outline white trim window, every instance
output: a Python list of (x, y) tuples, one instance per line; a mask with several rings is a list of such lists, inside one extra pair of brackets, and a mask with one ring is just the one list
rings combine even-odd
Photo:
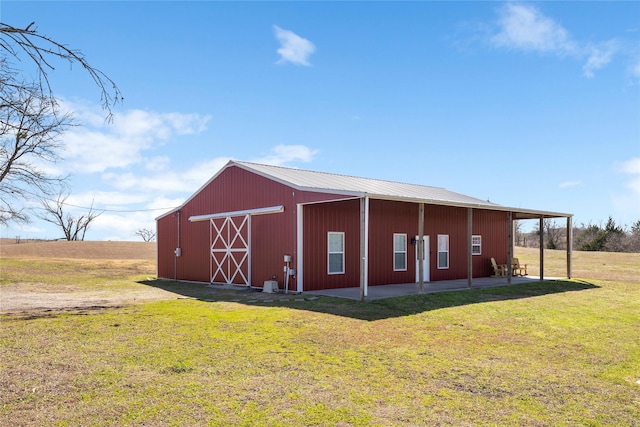
[(344, 274), (345, 270), (344, 265), (344, 232), (328, 232), (328, 255), (327, 262), (328, 274)]
[(482, 251), (481, 252), (482, 244), (482, 240), (481, 235), (472, 235), (472, 247), (471, 251), (472, 255), (481, 255)]
[(405, 234), (394, 233), (393, 237), (394, 251), (394, 271), (407, 271), (407, 235)]
[(437, 269), (449, 269), (449, 235), (437, 235), (438, 243), (438, 247), (437, 245), (438, 250), (437, 257)]

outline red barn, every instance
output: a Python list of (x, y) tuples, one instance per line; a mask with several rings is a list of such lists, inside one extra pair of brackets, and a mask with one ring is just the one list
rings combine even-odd
[[(558, 213), (510, 208), (440, 188), (235, 161), (231, 161), (181, 206), (157, 218), (157, 278), (213, 283), (223, 283), (262, 287), (265, 281), (276, 280), (280, 288), (298, 292), (334, 288), (371, 286), (459, 279), (489, 276), (493, 274), (490, 259), (495, 258), (498, 263), (507, 264), (512, 255), (512, 222), (518, 219), (565, 217), (570, 231), (571, 215)], [(570, 277), (570, 247), (567, 268)], [(420, 253), (422, 239), (424, 251)]]

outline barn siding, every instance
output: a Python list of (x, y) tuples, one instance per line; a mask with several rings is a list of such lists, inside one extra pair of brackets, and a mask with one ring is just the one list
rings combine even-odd
[(494, 257), (499, 264), (507, 264), (508, 220), (508, 214), (505, 212), (482, 210), (474, 210), (473, 215), (473, 235), (482, 235), (482, 240), (481, 255), (473, 256), (473, 271), (474, 277), (487, 277), (493, 274), (493, 270), (489, 258)]
[[(430, 269), (432, 281), (461, 279), (467, 277), (467, 259), (468, 243), (467, 218), (468, 212), (467, 208), (427, 205), (425, 209), (425, 234), (430, 235)], [(473, 210), (473, 235), (482, 235), (482, 255), (473, 257), (473, 277), (485, 277), (490, 275), (490, 257), (501, 258), (506, 258), (507, 246), (507, 213), (503, 212), (480, 210)], [(437, 269), (437, 235), (449, 235), (449, 269)]]
[[(305, 206), (303, 210), (303, 243), (304, 247), (303, 260), (303, 278), (304, 290), (317, 290), (359, 286), (360, 280), (360, 201), (356, 200), (339, 201)], [(345, 273), (328, 275), (328, 235), (330, 231), (345, 233)]]
[[(418, 214), (419, 205), (415, 203), (375, 200), (370, 200), (369, 256), (369, 285), (373, 286), (378, 285), (415, 282), (416, 272), (417, 246), (409, 244), (407, 250), (407, 272), (393, 272), (393, 233), (405, 233), (409, 241), (418, 234)], [(467, 208), (425, 205), (424, 234), (429, 236), (430, 245), (429, 249), (430, 281), (467, 278), (467, 253), (468, 249), (467, 232)], [(473, 210), (473, 235), (482, 235), (482, 254), (472, 257), (473, 277), (486, 277), (493, 274), (490, 264), (490, 258), (494, 257), (501, 263), (506, 263), (507, 227), (507, 212)], [(437, 238), (438, 234), (449, 235), (449, 269), (437, 269)]]
[(157, 221), (156, 237), (157, 253), (157, 277), (164, 278), (176, 278), (174, 267), (174, 256), (173, 251), (177, 246), (177, 215), (173, 213), (162, 218)]
[[(189, 217), (193, 216), (260, 208), (279, 205), (284, 205), (284, 212), (251, 217), (251, 238), (252, 286), (261, 286), (265, 280), (270, 280), (276, 274), (279, 286), (283, 286), (283, 254), (291, 255), (295, 262), (296, 237), (295, 232), (296, 206), (292, 189), (283, 185), (236, 167), (232, 167), (224, 170), (180, 209), (182, 256), (177, 258), (177, 277), (182, 280), (209, 282), (211, 266), (210, 251), (210, 221), (190, 222)], [(177, 242), (176, 238), (159, 238), (158, 243), (159, 261), (165, 264), (158, 269), (160, 277), (173, 278), (172, 268), (167, 265), (173, 263), (173, 251)], [(158, 234), (177, 234), (177, 227), (168, 225), (177, 219), (174, 214), (163, 217), (158, 220)]]
[[(188, 222), (191, 216), (284, 205), (284, 213), (252, 216), (251, 228), (252, 286), (260, 286), (275, 276), (281, 288), (284, 284), (283, 255), (292, 255), (291, 267), (295, 268), (297, 262), (296, 245), (297, 204), (303, 204), (304, 290), (360, 286), (360, 201), (356, 199), (334, 201), (345, 197), (340, 195), (299, 191), (239, 167), (227, 167), (182, 206), (179, 211), (160, 217), (157, 222), (158, 277), (172, 279), (209, 282), (211, 265), (210, 252), (210, 226), (208, 221)], [(416, 274), (416, 245), (407, 244), (407, 271), (393, 272), (393, 233), (406, 233), (408, 242), (418, 234), (418, 203), (370, 199), (369, 234), (369, 286), (414, 282)], [(467, 208), (425, 205), (425, 219), (424, 234), (430, 236), (430, 277), (431, 281), (467, 278)], [(482, 254), (473, 258), (473, 277), (482, 277), (492, 275), (489, 259), (494, 256), (499, 263), (506, 263), (508, 222), (507, 212), (473, 209), (473, 234), (482, 235)], [(345, 274), (333, 275), (327, 274), (327, 235), (328, 231), (343, 231), (345, 235)], [(437, 234), (448, 234), (450, 241), (449, 269), (437, 269)], [(178, 217), (180, 221), (180, 244), (182, 256), (176, 258), (173, 252), (178, 245)], [(296, 290), (295, 278), (289, 284), (289, 290)]]
[[(402, 202), (375, 200), (370, 200), (369, 231), (369, 285), (373, 286), (377, 285), (411, 283), (415, 282), (415, 246), (410, 244), (411, 238), (417, 236), (418, 222), (418, 204)], [(407, 234), (407, 271), (393, 271), (394, 259), (393, 237), (394, 233)]]
[[(304, 230), (304, 290), (327, 289), (359, 285), (359, 200), (305, 206), (303, 218)], [(416, 272), (416, 245), (407, 244), (407, 271), (393, 271), (393, 233), (406, 234), (408, 242), (418, 234), (418, 204), (405, 202), (370, 200), (369, 229), (369, 286), (415, 282)], [(464, 208), (430, 205), (425, 206), (425, 234), (430, 236), (430, 277), (431, 281), (467, 278), (467, 218), (468, 210)], [(473, 234), (482, 236), (482, 254), (473, 257), (473, 277), (485, 277), (492, 274), (489, 260), (491, 256), (499, 260), (506, 259), (507, 231), (507, 213), (474, 209), (473, 218)], [(328, 231), (345, 231), (346, 258), (346, 270), (344, 275), (327, 275), (327, 235)], [(449, 234), (450, 252), (448, 269), (437, 269), (437, 234)]]
[[(164, 278), (204, 282), (210, 282), (211, 261), (210, 254), (210, 221), (190, 222), (189, 217), (194, 216), (283, 205), (285, 211), (280, 213), (252, 216), (251, 221), (251, 285), (261, 287), (265, 280), (271, 280), (275, 276), (281, 290), (284, 286), (283, 255), (292, 256), (291, 268), (296, 268), (296, 227), (297, 203), (303, 203), (335, 199), (336, 195), (320, 193), (297, 192), (291, 188), (238, 167), (231, 167), (224, 170), (180, 208), (180, 227), (182, 256), (175, 258), (174, 251), (177, 246), (178, 218), (177, 212), (160, 217), (157, 222), (158, 266), (158, 277)], [(296, 290), (295, 278), (290, 279), (289, 290)]]

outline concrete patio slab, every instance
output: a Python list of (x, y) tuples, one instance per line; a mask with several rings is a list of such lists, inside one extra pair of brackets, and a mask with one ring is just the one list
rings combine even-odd
[[(421, 293), (418, 283), (409, 283), (407, 284), (401, 284), (369, 286), (365, 300), (368, 301), (410, 295), (417, 295)], [(424, 283), (422, 294), (450, 291), (455, 291), (470, 290), (467, 279), (445, 281), (429, 282)], [(305, 294), (309, 294), (336, 297), (356, 300), (360, 300), (360, 287), (353, 287), (351, 288), (330, 289), (315, 291), (306, 291)], [(506, 277), (486, 277), (473, 279), (472, 289), (477, 289), (509, 285)], [(527, 276), (523, 277), (511, 277), (511, 285), (522, 285), (530, 283), (539, 282), (541, 278), (534, 276)], [(557, 278), (545, 278), (544, 281), (549, 281), (558, 280)]]

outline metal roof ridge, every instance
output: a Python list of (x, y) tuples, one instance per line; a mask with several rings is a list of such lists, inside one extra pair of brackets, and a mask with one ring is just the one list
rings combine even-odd
[[(358, 179), (381, 182), (422, 187), (444, 190), (456, 193), (456, 192), (443, 187), (434, 186), (407, 182), (395, 181), (388, 179), (384, 179), (365, 177), (331, 172), (327, 172), (301, 168), (267, 164), (263, 163), (240, 161), (232, 161), (234, 163), (244, 165), (250, 168), (253, 165), (294, 171), (307, 172), (317, 174)], [(461, 192), (456, 194), (464, 195)], [(472, 197), (471, 195), (466, 197)]]

